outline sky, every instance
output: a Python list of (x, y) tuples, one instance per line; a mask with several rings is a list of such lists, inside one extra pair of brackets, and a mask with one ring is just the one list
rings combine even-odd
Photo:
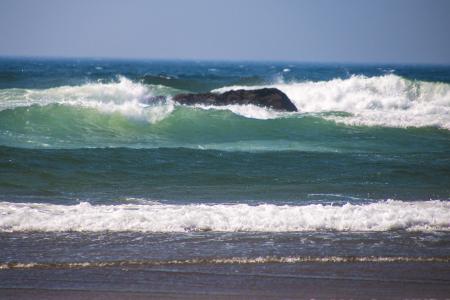
[(0, 0), (0, 56), (32, 56), (77, 57), (218, 60), (256, 60), (315, 62), (392, 63), (419, 63), (450, 64), (450, 0), (313, 0), (307, 1), (293, 0), (137, 0)]

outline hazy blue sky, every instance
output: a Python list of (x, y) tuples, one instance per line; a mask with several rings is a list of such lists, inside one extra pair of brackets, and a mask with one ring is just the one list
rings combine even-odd
[(450, 0), (376, 0), (370, 1), (356, 0), (352, 1), (322, 0), (307, 1), (283, 0), (197, 0), (187, 1), (163, 0), (159, 1), (67, 0), (0, 0), (0, 55), (104, 57), (155, 58), (253, 60), (282, 60), (328, 62), (379, 62), (450, 63)]

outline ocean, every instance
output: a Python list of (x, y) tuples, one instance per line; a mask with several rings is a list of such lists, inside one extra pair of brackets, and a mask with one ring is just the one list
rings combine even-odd
[[(450, 294), (450, 66), (315, 64), (311, 63), (18, 58), (0, 58), (0, 288), (90, 290), (158, 291), (163, 293), (176, 289), (195, 293), (197, 288), (225, 293), (245, 282), (249, 298), (256, 291), (290, 291), (292, 297), (300, 285), (319, 279), (356, 282), (400, 283), (406, 290), (409, 283), (412, 297), (424, 291), (438, 291), (437, 297)], [(254, 89), (272, 86), (286, 93), (299, 112), (281, 112), (251, 105), (207, 106), (203, 105), (185, 106), (172, 102), (171, 97), (179, 93), (220, 92), (236, 89)], [(381, 291), (373, 288), (374, 295), (383, 298)], [(310, 285), (311, 291), (317, 291), (316, 284)]]

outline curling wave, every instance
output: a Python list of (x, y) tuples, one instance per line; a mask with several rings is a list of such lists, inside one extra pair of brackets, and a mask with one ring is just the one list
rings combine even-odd
[(174, 92), (174, 89), (162, 86), (152, 86), (134, 82), (124, 77), (119, 77), (119, 82), (103, 83), (89, 83), (79, 86), (64, 86), (53, 88), (40, 90), (34, 89), (8, 89), (0, 90), (0, 111), (22, 107), (38, 106), (42, 107), (56, 104), (82, 108), (91, 108), (103, 113), (117, 113), (127, 117), (148, 121), (150, 123), (154, 123), (163, 119), (173, 111), (173, 104), (169, 101), (155, 103), (152, 100), (155, 94), (169, 94)]
[[(331, 81), (275, 84), (275, 86), (286, 93), (301, 112), (295, 113), (280, 112), (252, 105), (209, 106), (202, 105), (188, 106), (177, 105), (170, 100), (171, 95), (181, 92), (169, 87), (137, 83), (121, 76), (118, 82), (104, 83), (90, 83), (79, 86), (65, 86), (41, 90), (23, 89), (0, 89), (0, 145), (15, 147), (50, 148), (82, 148), (115, 147), (148, 148), (179, 147), (233, 151), (278, 151), (282, 150), (307, 151), (346, 151), (350, 148), (367, 148), (366, 142), (372, 147), (380, 148), (370, 141), (354, 141), (346, 127), (335, 122), (351, 125), (366, 125), (360, 131), (371, 131), (366, 137), (376, 136), (380, 141), (387, 135), (374, 126), (400, 127), (395, 131), (388, 132), (404, 139), (403, 127), (419, 127), (430, 126), (443, 129), (450, 129), (450, 84), (412, 81), (391, 74), (379, 77), (354, 76), (348, 79), (335, 79)], [(431, 129), (440, 141), (447, 141), (448, 130)], [(236, 88), (254, 89), (259, 86), (232, 86), (214, 91), (219, 92)], [(422, 141), (433, 136), (428, 134), (421, 136)], [(350, 137), (356, 146), (352, 146), (347, 142)]]
[(353, 204), (346, 204), (342, 206), (324, 205), (279, 205), (265, 204), (253, 206), (245, 204), (221, 205), (192, 204), (188, 205), (168, 205), (162, 204), (140, 205), (127, 204), (119, 205), (92, 205), (86, 202), (75, 205), (57, 205), (49, 204), (0, 202), (0, 232), (35, 231), (53, 232), (62, 231), (86, 231), (90, 232), (109, 231), (164, 232), (207, 231), (237, 232), (241, 231), (258, 232), (329, 231), (382, 231), (397, 230), (420, 231), (450, 231), (450, 201), (432, 201), (410, 202), (388, 200), (374, 203), (357, 205)]
[[(300, 113), (282, 113), (259, 107), (234, 105), (226, 106), (196, 106), (202, 109), (225, 109), (244, 117), (264, 120), (285, 117), (303, 116), (310, 114), (350, 125), (401, 127), (424, 127), (431, 126), (450, 130), (450, 84), (409, 80), (393, 74), (373, 77), (353, 76), (347, 79), (334, 79), (329, 81), (289, 83), (279, 83), (269, 86), (277, 88), (286, 93), (298, 109)], [(89, 108), (108, 113), (119, 113), (128, 117), (146, 120), (151, 123), (160, 121), (172, 113), (174, 104), (170, 100), (171, 96), (182, 91), (162, 85), (150, 85), (134, 82), (124, 77), (119, 77), (119, 81), (110, 83), (90, 83), (79, 86), (65, 86), (41, 90), (13, 89), (0, 90), (0, 111), (24, 106), (58, 104)], [(268, 87), (268, 86), (228, 86), (213, 90), (213, 92), (223, 92), (234, 89), (254, 89)], [(168, 102), (153, 101), (156, 95), (167, 96)]]

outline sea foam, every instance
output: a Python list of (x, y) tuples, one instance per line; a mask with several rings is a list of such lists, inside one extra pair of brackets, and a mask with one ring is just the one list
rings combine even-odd
[[(349, 116), (326, 115), (325, 118), (350, 125), (401, 127), (415, 127), (434, 126), (450, 130), (450, 84), (408, 80), (393, 74), (375, 77), (353, 76), (347, 79), (336, 79), (328, 81), (291, 83), (279, 83), (269, 86), (280, 89), (289, 97), (301, 113), (347, 112)], [(264, 86), (230, 86), (214, 90), (214, 92), (224, 92), (229, 90), (262, 88)]]
[[(409, 80), (393, 74), (388, 74), (383, 76), (368, 77), (362, 76), (353, 76), (349, 78), (315, 82), (311, 81), (286, 83), (279, 82), (272, 85), (258, 86), (228, 86), (213, 90), (213, 92), (223, 92), (235, 89), (255, 89), (267, 87), (275, 87), (286, 93), (298, 109), (298, 113), (277, 112), (273, 110), (252, 105), (205, 106), (195, 105), (201, 109), (228, 110), (243, 117), (258, 119), (271, 119), (283, 117), (301, 117), (309, 114), (349, 125), (400, 127), (424, 127), (431, 126), (450, 130), (450, 84)], [(163, 120), (173, 112), (175, 104), (170, 100), (170, 96), (181, 91), (158, 85), (146, 85), (139, 82), (135, 82), (120, 76), (118, 82), (104, 83), (89, 83), (78, 86), (64, 86), (42, 90), (12, 89), (0, 90), (0, 110), (33, 105), (47, 105), (55, 103), (66, 105), (93, 108), (104, 113), (118, 113), (128, 117), (144, 120), (153, 123)], [(167, 97), (167, 101), (154, 101), (159, 94)], [(335, 112), (348, 113), (343, 116)]]
[(86, 231), (90, 232), (107, 231), (168, 232), (207, 231), (236, 232), (240, 231), (281, 232), (304, 231), (382, 231), (397, 230), (420, 231), (450, 231), (450, 201), (429, 201), (409, 202), (390, 200), (367, 204), (347, 204), (340, 206), (315, 204), (311, 205), (283, 205), (263, 204), (254, 206), (246, 204), (217, 204), (213, 205), (201, 204), (174, 205), (164, 204), (137, 205), (133, 204), (107, 205), (94, 205), (84, 202), (77, 205), (62, 205), (31, 203), (22, 203), (0, 202), (0, 232), (35, 231), (51, 232), (56, 231)]
[(12, 89), (0, 90), (0, 110), (11, 109), (18, 107), (25, 107), (35, 105), (43, 106), (53, 104), (57, 104), (88, 108), (92, 108), (105, 113), (118, 113), (127, 117), (144, 120), (153, 123), (160, 121), (170, 114), (174, 108), (172, 101), (156, 102), (152, 101), (155, 94), (167, 92), (164, 87), (150, 86), (134, 82), (124, 77), (119, 77), (118, 82), (102, 83), (89, 83), (78, 86), (64, 86), (41, 90), (31, 89)]

